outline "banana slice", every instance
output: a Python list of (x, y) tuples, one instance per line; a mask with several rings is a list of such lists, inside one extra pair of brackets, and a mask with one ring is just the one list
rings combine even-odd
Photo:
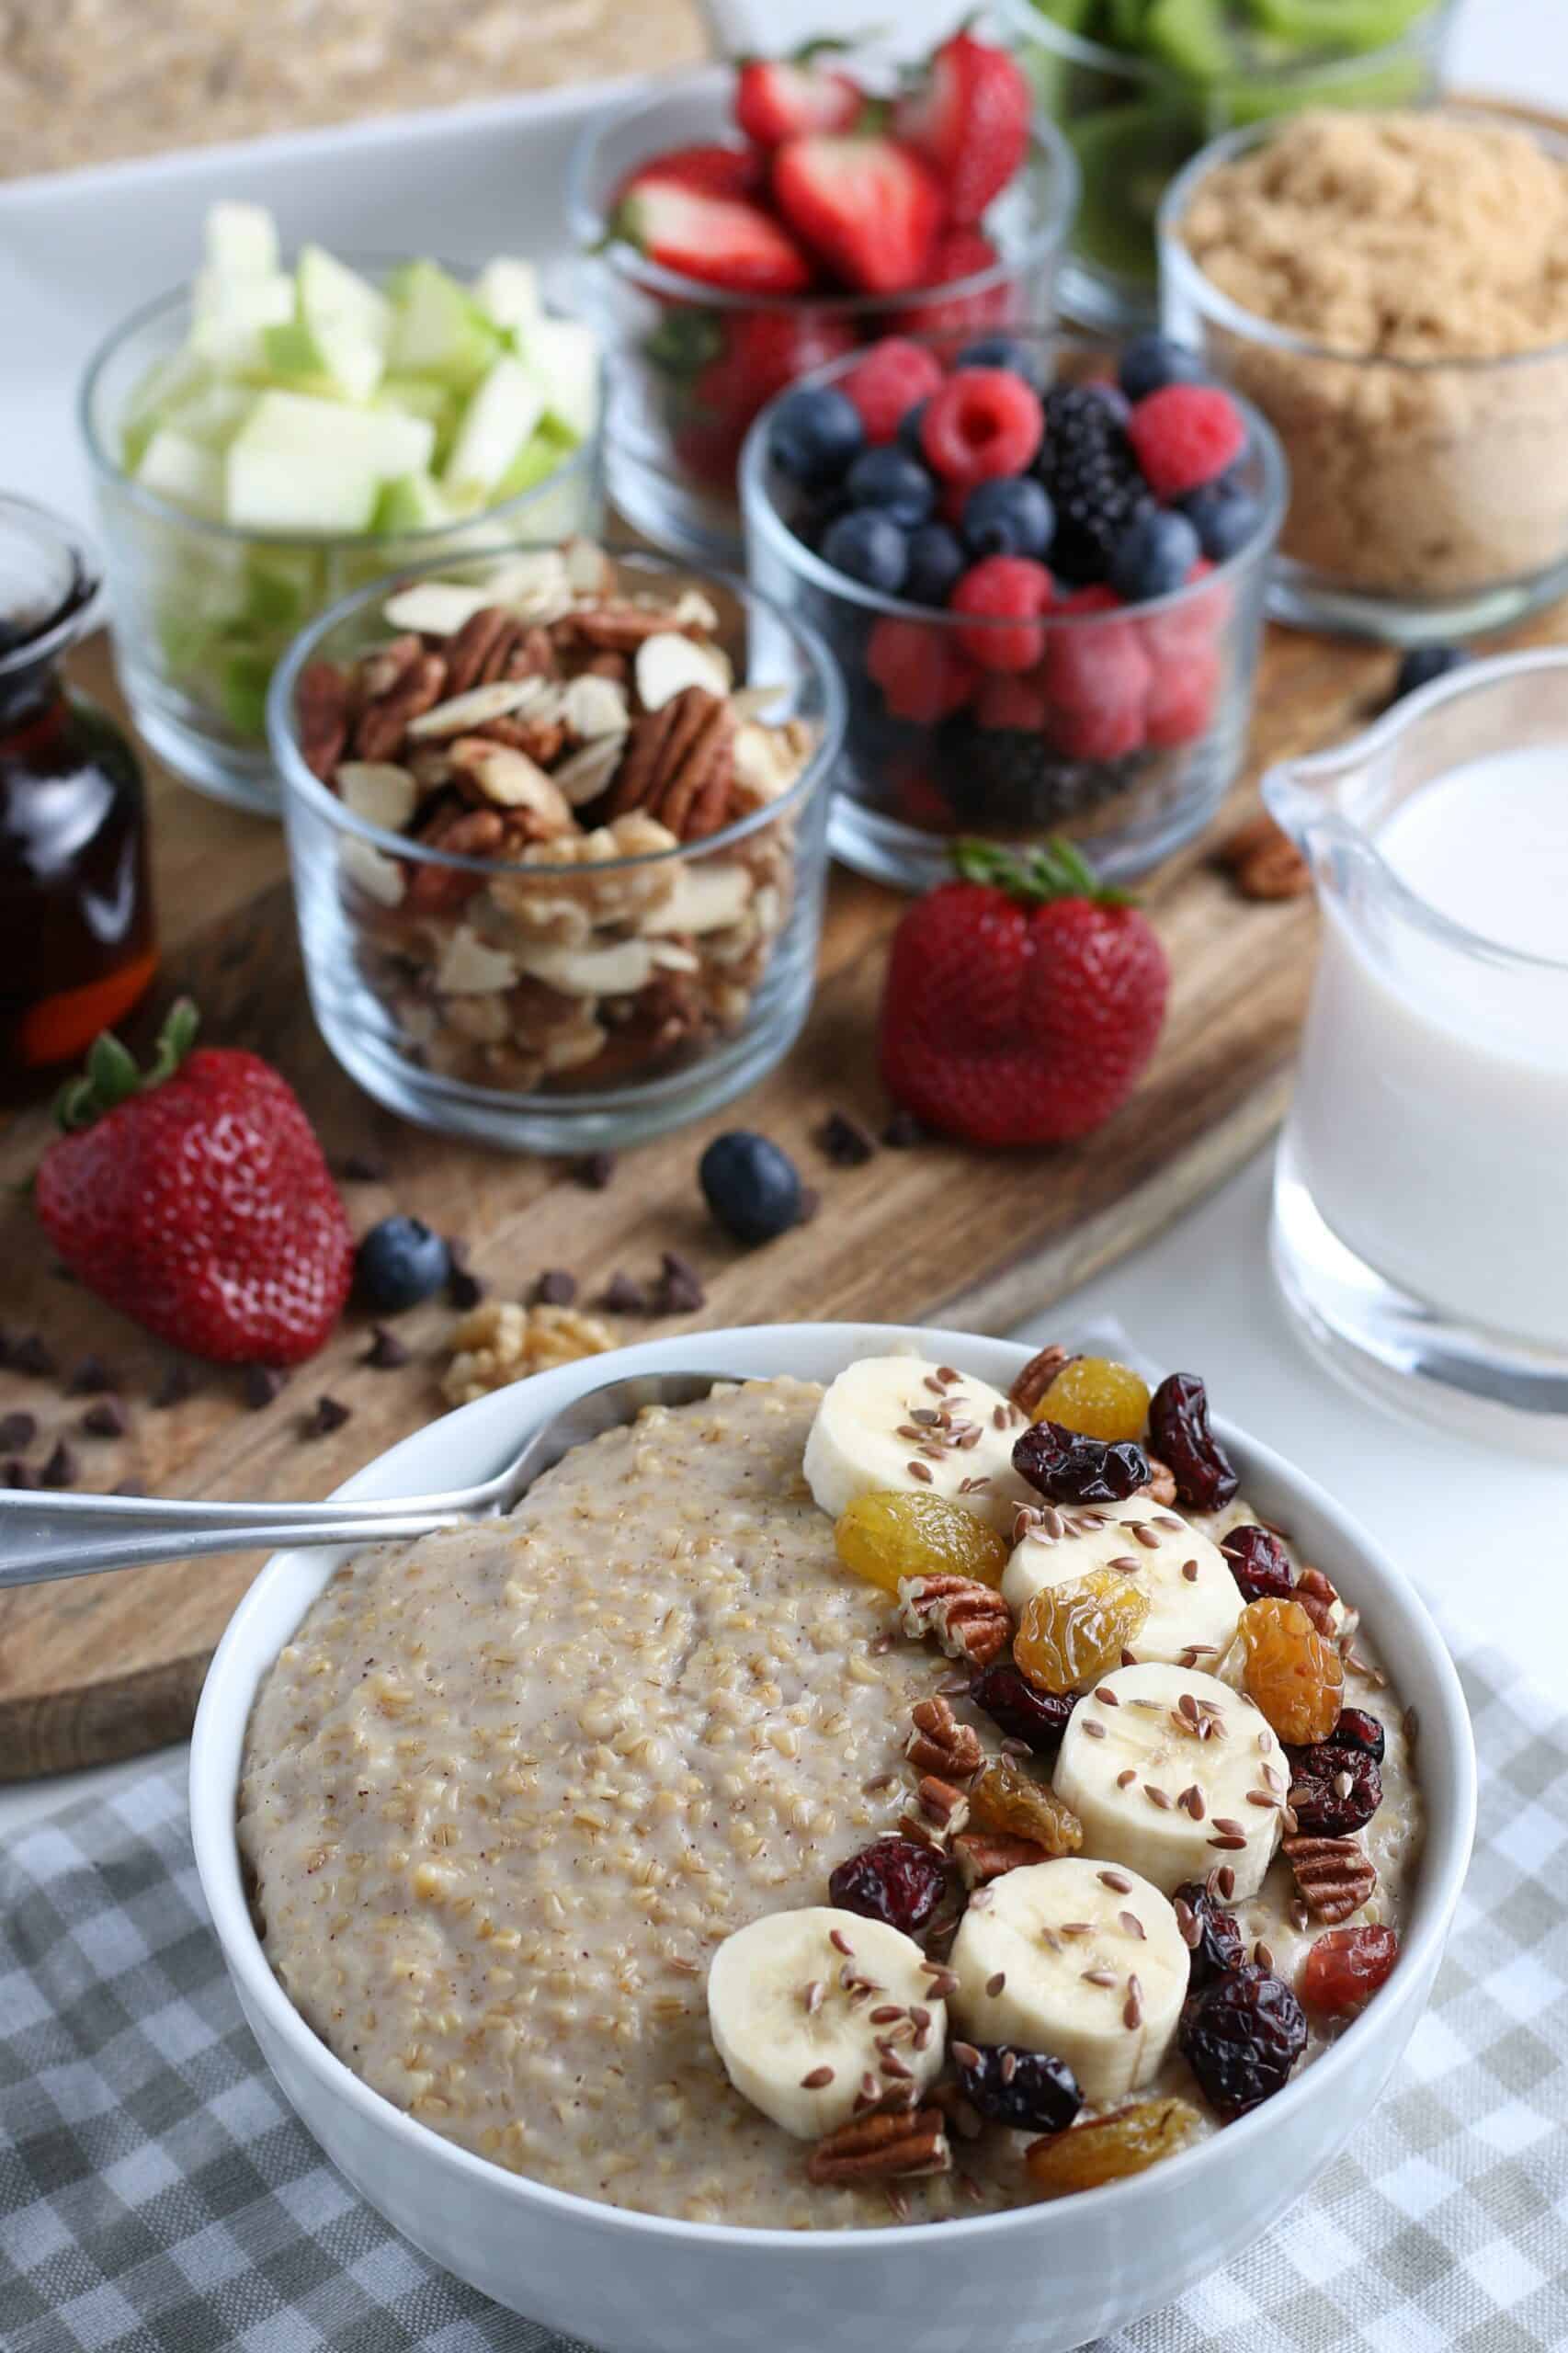
[(911, 1938), (890, 1927), (834, 1907), (811, 1907), (765, 1915), (729, 1936), (714, 1953), (708, 1975), (708, 2007), (711, 2037), (733, 2086), (786, 2131), (811, 2140), (835, 2130), (857, 2111), (903, 2088), (920, 2092), (935, 2078), (942, 2063), (947, 2025), (946, 2003), (926, 1990), (944, 1976)]
[(1139, 1658), (1211, 1667), (1221, 1658), (1233, 1639), (1243, 1600), (1231, 1569), (1216, 1544), (1176, 1515), (1143, 1495), (1118, 1503), (1040, 1508), (1012, 1554), (1003, 1582), (1003, 1594), (1017, 1617), (1034, 1592), (1083, 1575), (1089, 1568), (1118, 1563), (1150, 1597), (1151, 1610), (1135, 1645)]
[(1171, 1904), (1158, 1888), (1118, 1865), (1074, 1856), (1009, 1871), (972, 1897), (952, 1949), (949, 1965), (960, 1982), (949, 2000), (955, 2025), (977, 2041), (1049, 2052), (1070, 2064), (1087, 2102), (1102, 2106), (1148, 2084), (1159, 2071), (1177, 2023), (1188, 1985), (1189, 1958)]
[(820, 1404), (805, 1449), (803, 1472), (818, 1506), (836, 1519), (853, 1499), (866, 1493), (922, 1489), (971, 1508), (1006, 1535), (1017, 1509), (1033, 1493), (1012, 1468), (1012, 1448), (1027, 1419), (998, 1390), (949, 1368), (910, 1355), (859, 1359), (835, 1379)]
[(1085, 1846), (1146, 1877), (1166, 1893), (1223, 1863), (1234, 1873), (1235, 1901), (1256, 1894), (1274, 1853), (1289, 1784), (1288, 1762), (1260, 1711), (1250, 1700), (1213, 1676), (1150, 1661), (1113, 1671), (1079, 1701), (1068, 1722), (1053, 1777), (1053, 1789), (1084, 1823)]

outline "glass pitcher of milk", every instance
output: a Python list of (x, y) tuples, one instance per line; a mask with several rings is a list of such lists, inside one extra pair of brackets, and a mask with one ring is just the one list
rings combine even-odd
[(1272, 1254), (1287, 1304), (1310, 1340), (1340, 1370), (1386, 1401), (1484, 1438), (1568, 1458), (1568, 649), (1480, 661), (1409, 698), (1348, 746), (1277, 766), (1263, 780), (1265, 802), (1312, 862), (1323, 916), (1320, 958), (1275, 1185)]

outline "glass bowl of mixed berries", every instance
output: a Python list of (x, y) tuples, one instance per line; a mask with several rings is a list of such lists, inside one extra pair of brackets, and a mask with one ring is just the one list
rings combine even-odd
[(809, 371), (891, 335), (990, 329), (1053, 318), (1055, 275), (1076, 207), (1079, 176), (1067, 142), (1051, 122), (1032, 119), (1029, 87), (1010, 53), (961, 30), (903, 76), (819, 43), (790, 60), (756, 60), (685, 77), (598, 121), (578, 145), (568, 197), (575, 241), (590, 256), (585, 295), (611, 357), (607, 460), (610, 494), (626, 518), (655, 541), (699, 562), (736, 563), (742, 547), (735, 473), (747, 428), (767, 400)]
[(1139, 874), (1202, 828), (1238, 771), (1248, 725), (1267, 569), (1285, 506), (1288, 469), (1272, 429), (1247, 402), (1207, 380), (1194, 354), (1152, 333), (1120, 351), (1043, 331), (891, 337), (821, 369), (769, 404), (749, 435), (742, 469), (750, 579), (820, 631), (843, 666), (849, 707), (831, 844), (845, 863), (903, 888), (924, 888), (946, 875), (952, 835), (1028, 843), (1066, 834), (1110, 881)]

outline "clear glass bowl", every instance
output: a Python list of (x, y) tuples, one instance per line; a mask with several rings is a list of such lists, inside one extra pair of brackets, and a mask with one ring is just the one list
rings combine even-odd
[(1313, 106), (1408, 106), (1427, 102), (1437, 89), (1443, 43), (1456, 0), (1441, 0), (1399, 40), (1353, 56), (1319, 51), (1215, 78), (1187, 77), (1150, 59), (1085, 40), (1028, 0), (995, 0), (999, 19), (1012, 34), (1045, 115), (1060, 126), (1077, 158), (1085, 189), (1062, 279), (1062, 305), (1068, 317), (1108, 333), (1130, 334), (1156, 324), (1159, 305), (1155, 223), (1165, 187), (1192, 155), (1221, 132)]
[[(846, 730), (829, 837), (834, 855), (862, 873), (905, 890), (922, 890), (948, 876), (949, 842), (959, 835), (1026, 844), (1061, 834), (1073, 838), (1108, 881), (1137, 876), (1202, 829), (1239, 771), (1249, 724), (1267, 567), (1286, 498), (1287, 470), (1269, 426), (1243, 400), (1250, 438), (1235, 478), (1259, 500), (1260, 524), (1250, 545), (1195, 583), (1159, 599), (1103, 613), (1048, 614), (1040, 621), (1043, 657), (1024, 677), (974, 668), (959, 651), (960, 631), (1001, 627), (880, 594), (827, 565), (793, 531), (788, 517), (797, 493), (775, 472), (768, 457), (769, 409), (754, 426), (742, 460), (749, 574), (754, 585), (802, 617), (830, 645), (847, 683)], [(1111, 756), (1096, 753), (1096, 673), (1103, 668), (1146, 680), (1149, 719), (1140, 716), (1136, 741)], [(1068, 335), (1035, 335), (1057, 380), (1106, 373), (1107, 347)], [(893, 663), (911, 681), (892, 710), (883, 684)], [(808, 381), (829, 383), (852, 362), (838, 361)], [(949, 356), (962, 338), (926, 338)]]
[[(119, 676), (139, 733), (163, 761), (187, 782), (222, 801), (262, 814), (279, 814), (282, 801), (266, 741), (266, 693), (276, 665), (300, 628), (358, 585), (451, 551), (459, 553), (528, 536), (542, 541), (598, 533), (604, 518), (600, 431), (581, 443), (550, 477), (520, 495), (459, 522), (416, 532), (345, 535), (253, 532), (193, 515), (134, 481), (122, 465), (122, 422), (151, 369), (184, 347), (190, 322), (190, 290), (181, 288), (138, 311), (108, 337), (87, 366), (78, 412), (94, 479)], [(342, 256), (378, 283), (399, 265), (389, 258)]]
[[(316, 1022), (340, 1064), (378, 1101), (422, 1126), (527, 1151), (567, 1154), (623, 1144), (699, 1118), (755, 1084), (783, 1057), (803, 1024), (812, 993), (825, 873), (829, 786), (843, 740), (843, 688), (826, 649), (810, 629), (727, 574), (700, 574), (641, 552), (610, 551), (619, 591), (673, 598), (683, 587), (699, 588), (720, 615), (715, 639), (731, 659), (736, 683), (776, 688), (767, 722), (800, 721), (814, 739), (804, 767), (785, 792), (710, 836), (676, 849), (595, 861), (506, 863), (430, 848), (358, 817), (304, 764), (296, 707), (301, 674), (311, 662), (348, 663), (392, 634), (381, 609), (391, 582), (358, 589), (320, 617), (292, 645), (272, 680), (267, 714), (272, 756), (280, 774), (304, 970)], [(515, 960), (515, 985), (485, 995), (442, 990), (439, 969), (460, 929)], [(653, 941), (674, 948), (636, 988), (562, 970), (559, 950), (602, 952)], [(671, 894), (687, 887), (733, 892), (739, 907), (725, 927), (676, 932)], [(532, 550), (529, 541), (456, 563), (443, 558), (410, 573), (483, 585), (497, 562)]]
[(1071, 151), (1051, 124), (1038, 122), (1025, 167), (988, 211), (983, 226), (1001, 256), (996, 266), (941, 288), (881, 296), (747, 298), (664, 270), (621, 241), (606, 242), (615, 193), (636, 165), (664, 149), (732, 135), (733, 70), (715, 68), (633, 102), (586, 130), (574, 157), (568, 199), (574, 239), (585, 254), (585, 308), (604, 337), (610, 374), (605, 450), (609, 492), (619, 513), (654, 542), (699, 562), (738, 565), (743, 554), (736, 472), (745, 432), (766, 401), (808, 369), (887, 335), (960, 324), (975, 335), (1003, 324), (1049, 325), (1055, 315), (1055, 277), (1079, 193)]
[[(1170, 185), (1160, 215), (1165, 331), (1200, 351), (1214, 375), (1246, 395), (1272, 422), (1290, 460), (1294, 486), (1269, 597), (1270, 610), (1287, 621), (1412, 644), (1502, 629), (1568, 590), (1568, 344), (1495, 359), (1418, 360), (1363, 357), (1324, 347), (1241, 308), (1206, 276), (1183, 242), (1182, 227), (1210, 175), (1272, 135), (1268, 125), (1234, 132), (1207, 149)], [(1568, 139), (1515, 118), (1492, 118), (1529, 135), (1567, 165)]]

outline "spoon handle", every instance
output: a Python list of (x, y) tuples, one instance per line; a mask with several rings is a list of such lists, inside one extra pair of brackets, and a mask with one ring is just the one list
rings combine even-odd
[(280, 1549), (407, 1539), (460, 1524), (465, 1516), (446, 1499), (418, 1499), (426, 1507), (348, 1503), (331, 1506), (201, 1504), (112, 1497), (40, 1497), (29, 1491), (0, 1490), (0, 1589), (245, 1549)]

